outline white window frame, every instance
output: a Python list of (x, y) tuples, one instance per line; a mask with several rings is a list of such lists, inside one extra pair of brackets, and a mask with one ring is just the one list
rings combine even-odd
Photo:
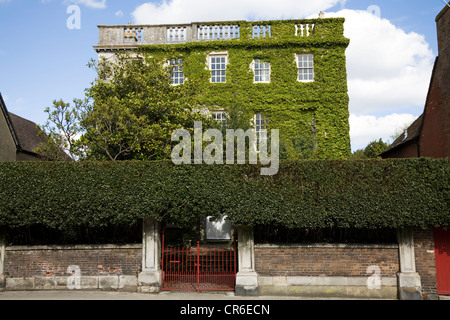
[(213, 120), (217, 121), (223, 124), (223, 125), (226, 124), (227, 120), (227, 113), (223, 110), (214, 110), (216, 111), (212, 111), (212, 116)]
[[(259, 59), (254, 59), (251, 67), (254, 73), (254, 83), (270, 83), (271, 81), (271, 64), (263, 61)], [(266, 77), (269, 79), (262, 80), (260, 80), (264, 77)], [(261, 74), (261, 72), (267, 72), (267, 74)], [(259, 79), (256, 78), (259, 77)], [(259, 73), (258, 75), (256, 74)]]
[[(297, 81), (306, 83), (315, 81), (314, 62), (314, 55), (312, 54), (306, 53), (308, 54), (296, 54), (295, 59), (296, 64), (298, 69)], [(310, 60), (303, 60), (306, 57), (311, 58)], [(303, 76), (306, 75), (309, 77), (307, 79)], [(310, 72), (304, 73), (303, 71), (312, 71)], [(298, 59), (302, 56), (302, 60)], [(310, 76), (312, 76), (312, 79), (310, 79)]]
[[(179, 85), (183, 85), (185, 82), (185, 77), (183, 69), (183, 59), (171, 59), (168, 61), (168, 65), (170, 69), (170, 71), (171, 85), (175, 86)], [(177, 84), (175, 80), (179, 80)]]
[(259, 149), (260, 141), (264, 139), (265, 140), (267, 141), (268, 137), (267, 130), (267, 125), (270, 120), (269, 118), (263, 116), (263, 115), (259, 113), (255, 115), (253, 120), (254, 124), (254, 128), (256, 137), (255, 142), (255, 151), (257, 152), (261, 151)]
[[(227, 52), (218, 52), (216, 53), (210, 53), (208, 56), (208, 67), (211, 73), (210, 82), (215, 84), (226, 83), (227, 81), (226, 77), (227, 77), (228, 54)], [(222, 74), (218, 75), (214, 75), (215, 72), (223, 72), (223, 76)], [(222, 59), (217, 63), (216, 59)], [(217, 79), (223, 80), (225, 81), (216, 81)], [(224, 60), (223, 62), (222, 60), (223, 58)]]

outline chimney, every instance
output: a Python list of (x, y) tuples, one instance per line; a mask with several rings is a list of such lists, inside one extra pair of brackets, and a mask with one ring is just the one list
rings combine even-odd
[(450, 46), (450, 5), (446, 5), (444, 9), (437, 15), (436, 19), (437, 29), (438, 43), (438, 47), (439, 55)]
[(322, 10), (319, 14), (319, 18), (324, 18), (325, 16), (325, 14)]

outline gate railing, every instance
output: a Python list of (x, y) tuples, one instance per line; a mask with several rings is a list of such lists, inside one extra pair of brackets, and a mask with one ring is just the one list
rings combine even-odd
[(166, 291), (233, 291), (235, 290), (236, 272), (236, 248), (232, 249), (222, 248), (203, 248), (198, 241), (196, 246), (191, 248), (177, 247), (166, 247), (162, 246), (162, 256), (161, 265), (162, 273), (161, 290)]

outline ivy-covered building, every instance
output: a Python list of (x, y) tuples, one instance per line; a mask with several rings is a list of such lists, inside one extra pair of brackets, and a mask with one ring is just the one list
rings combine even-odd
[[(194, 103), (219, 121), (230, 121), (231, 115), (238, 114), (249, 127), (253, 125), (261, 139), (269, 129), (278, 129), (290, 158), (311, 157), (334, 160), (305, 161), (281, 160), (279, 173), (268, 177), (260, 175), (260, 165), (175, 165), (172, 161), (96, 162), (0, 162), (0, 290), (99, 290), (141, 292), (231, 290), (237, 295), (277, 295), (404, 299), (438, 299), (435, 258), (443, 254), (449, 241), (433, 241), (433, 227), (450, 225), (448, 211), (448, 159), (430, 159), (347, 161), (350, 150), (345, 52), (350, 41), (343, 36), (343, 19), (318, 19), (308, 20), (200, 23), (166, 26), (100, 26), (100, 42), (95, 48), (101, 57), (113, 60), (118, 52), (147, 52), (168, 67), (173, 85), (195, 98)], [(175, 245), (167, 240), (174, 225), (193, 231), (197, 238), (180, 238)], [(312, 149), (302, 148), (312, 142)]]
[(173, 85), (192, 84), (196, 91), (196, 104), (202, 108), (206, 108), (217, 121), (226, 121), (229, 114), (238, 114), (252, 125), (258, 137), (264, 138), (271, 129), (279, 129), (282, 156), (293, 158), (344, 159), (350, 155), (349, 118), (345, 51), (350, 41), (344, 37), (344, 18), (319, 18), (315, 19), (247, 22), (243, 21), (196, 23), (176, 25), (135, 25), (99, 26), (99, 44), (94, 47), (100, 58), (110, 59), (119, 51), (147, 51), (152, 57), (165, 61), (170, 68)]

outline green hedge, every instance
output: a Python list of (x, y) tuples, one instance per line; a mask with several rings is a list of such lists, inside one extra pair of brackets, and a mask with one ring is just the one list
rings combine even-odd
[(135, 222), (140, 218), (151, 217), (185, 226), (198, 221), (199, 217), (221, 213), (229, 215), (235, 225), (256, 225), (276, 223), (291, 228), (324, 228), (328, 227), (351, 228), (394, 228), (407, 226), (424, 228), (441, 225), (450, 226), (449, 199), (449, 182), (450, 172), (448, 159), (414, 159), (410, 160), (330, 161), (282, 161), (278, 175), (268, 177), (260, 176), (260, 168), (254, 165), (176, 166), (169, 162), (115, 162), (94, 163), (90, 162), (68, 163), (48, 162), (26, 163), (0, 163), (0, 225), (11, 227), (38, 225), (65, 230), (80, 226), (97, 227)]

